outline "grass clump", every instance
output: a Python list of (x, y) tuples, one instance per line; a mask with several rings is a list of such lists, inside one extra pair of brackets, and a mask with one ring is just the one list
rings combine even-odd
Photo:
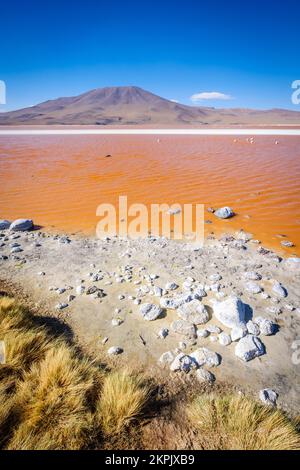
[(300, 450), (300, 436), (298, 432), (296, 424), (289, 420), (284, 413), (279, 410), (262, 405), (250, 398), (234, 394), (221, 396), (210, 394), (197, 397), (187, 408), (187, 414), (190, 421), (196, 429), (199, 443), (199, 448), (206, 449), (231, 450)]

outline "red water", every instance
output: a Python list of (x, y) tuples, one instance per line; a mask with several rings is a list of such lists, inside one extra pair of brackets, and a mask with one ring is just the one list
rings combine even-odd
[[(300, 253), (300, 137), (256, 137), (253, 144), (248, 143), (245, 136), (235, 139), (230, 136), (159, 136), (159, 140), (154, 136), (64, 136), (14, 137), (0, 136), (0, 218), (31, 217), (38, 224), (46, 228), (73, 232), (94, 233), (97, 222), (96, 209), (100, 203), (107, 202), (117, 204), (119, 195), (128, 195), (128, 203), (201, 203), (215, 208), (227, 205), (231, 206), (237, 214), (232, 220), (220, 221), (212, 214), (207, 213), (205, 217), (214, 223), (206, 226), (206, 232), (230, 231), (242, 228), (252, 233), (267, 246), (282, 249), (278, 235), (284, 235), (295, 243), (295, 247), (283, 250), (289, 254)], [(111, 158), (104, 157), (111, 153)]]

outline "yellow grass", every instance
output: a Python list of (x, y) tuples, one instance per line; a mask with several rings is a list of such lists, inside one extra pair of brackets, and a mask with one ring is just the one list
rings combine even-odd
[(199, 441), (199, 448), (209, 449), (234, 450), (300, 450), (300, 436), (296, 428), (296, 424), (291, 422), (281, 411), (264, 406), (249, 398), (237, 395), (216, 396), (212, 394), (198, 397), (188, 406), (187, 411), (188, 416), (191, 422), (196, 428)]
[[(141, 380), (128, 372), (105, 374), (86, 358), (79, 357), (75, 350), (62, 339), (53, 338), (45, 327), (35, 326), (34, 318), (28, 310), (13, 300), (0, 297), (0, 339), (5, 341), (6, 363), (0, 366), (0, 448), (13, 449), (78, 449), (101, 446), (100, 436), (106, 433), (108, 429), (112, 433), (121, 432), (125, 423), (140, 413), (145, 403), (147, 391)], [(108, 396), (110, 390), (113, 394), (110, 400)]]
[(133, 419), (138, 417), (147, 402), (149, 398), (149, 387), (144, 384), (142, 377), (134, 375), (126, 369), (113, 372), (104, 378), (103, 387), (97, 409), (101, 425), (105, 434), (109, 435), (119, 433), (125, 425), (129, 423)]

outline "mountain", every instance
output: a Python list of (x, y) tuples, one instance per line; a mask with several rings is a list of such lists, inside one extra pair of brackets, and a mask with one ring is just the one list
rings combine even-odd
[(205, 107), (198, 107), (183, 105), (158, 96), (135, 86), (128, 86), (124, 87), (109, 87), (92, 90), (78, 96), (61, 98), (44, 102), (35, 106), (5, 113), (0, 113), (0, 125), (89, 125), (138, 126), (157, 127), (166, 126), (183, 127), (190, 126), (194, 127), (209, 126), (274, 125), (300, 125), (300, 112), (278, 109), (264, 111), (245, 109), (220, 109)]

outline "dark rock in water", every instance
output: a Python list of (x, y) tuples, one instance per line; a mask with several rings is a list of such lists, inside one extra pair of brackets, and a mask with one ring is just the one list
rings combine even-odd
[(13, 231), (27, 231), (32, 230), (33, 226), (33, 221), (30, 219), (16, 219), (10, 226), (10, 230)]
[(11, 224), (12, 223), (7, 220), (0, 220), (0, 230), (5, 230), (9, 228)]
[(207, 212), (212, 213), (216, 212), (215, 211), (215, 209), (211, 207), (208, 207), (207, 210)]
[(233, 211), (230, 207), (224, 207), (219, 209), (214, 212), (214, 215), (219, 218), (224, 219), (230, 218), (234, 216), (234, 212)]
[(109, 154), (108, 154), (104, 156), (106, 157), (104, 158), (111, 158), (113, 156)]
[(293, 247), (295, 246), (293, 242), (287, 240), (285, 241), (281, 241), (281, 245), (285, 247)]

